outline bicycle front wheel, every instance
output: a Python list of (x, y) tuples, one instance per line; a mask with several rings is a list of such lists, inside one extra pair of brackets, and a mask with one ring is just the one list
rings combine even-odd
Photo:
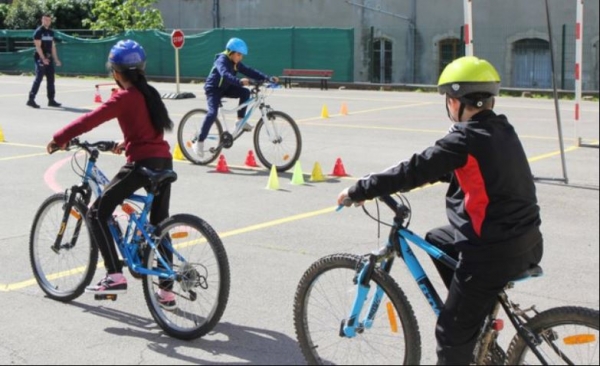
[[(158, 236), (156, 243), (168, 243), (165, 257), (171, 257), (170, 266), (176, 273), (175, 281), (160, 280), (155, 276), (148, 275), (143, 277), (143, 286), (145, 298), (150, 311), (157, 324), (168, 334), (176, 338), (187, 340), (201, 337), (213, 329), (223, 315), (228, 300), (230, 287), (230, 270), (226, 251), (217, 233), (203, 220), (192, 215), (180, 214), (166, 219), (155, 229)], [(159, 288), (170, 288), (175, 295), (176, 308), (167, 310), (161, 307), (156, 294)], [(161, 270), (156, 251), (148, 249), (145, 256), (146, 267), (151, 270)]]
[(268, 113), (266, 122), (262, 117), (258, 122), (255, 128), (254, 137), (254, 145), (257, 157), (266, 168), (270, 170), (274, 164), (278, 172), (283, 172), (292, 168), (301, 155), (302, 143), (300, 131), (295, 121), (288, 115), (282, 112), (277, 111), (273, 111)]
[[(599, 345), (598, 341), (599, 319), (599, 311), (581, 307), (560, 307), (547, 310), (537, 315), (527, 322), (526, 327), (541, 340), (541, 344), (536, 347), (549, 365), (599, 365)], [(524, 365), (541, 364), (540, 361), (527, 345), (523, 339), (517, 334), (513, 339), (510, 344), (507, 356), (507, 365)]]
[[(78, 201), (71, 207), (67, 207), (67, 195), (60, 193), (51, 196), (44, 201), (36, 213), (31, 230), (29, 246), (30, 261), (35, 279), (47, 296), (55, 300), (66, 302), (73, 300), (82, 294), (91, 281), (96, 269), (98, 258), (98, 250), (91, 240), (86, 217), (87, 207)], [(63, 227), (63, 218), (66, 209), (69, 213), (65, 227)], [(58, 234), (62, 231), (62, 240), (57, 243)]]
[(178, 129), (177, 138), (180, 149), (187, 160), (195, 164), (202, 165), (206, 165), (214, 161), (218, 156), (222, 149), (222, 144), (221, 140), (223, 131), (222, 126), (218, 118), (214, 121), (204, 142), (203, 156), (197, 155), (192, 146), (197, 140), (204, 122), (207, 112), (205, 109), (193, 109), (184, 115), (179, 124)]
[(313, 264), (304, 274), (297, 288), (294, 301), (294, 322), (297, 338), (304, 356), (308, 364), (353, 364), (362, 365), (385, 364), (418, 364), (420, 360), (421, 346), (417, 322), (411, 306), (403, 292), (389, 275), (377, 269), (371, 277), (369, 293), (357, 322), (362, 322), (368, 312), (375, 289), (379, 287), (383, 289), (384, 294), (371, 327), (358, 329), (355, 337), (351, 338), (340, 335), (343, 324), (347, 323), (356, 295), (357, 286), (354, 282), (357, 267), (362, 257), (350, 254), (334, 254), (322, 258)]

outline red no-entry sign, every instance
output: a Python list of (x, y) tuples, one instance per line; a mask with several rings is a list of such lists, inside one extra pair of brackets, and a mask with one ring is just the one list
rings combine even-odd
[(179, 49), (183, 47), (184, 43), (184, 33), (179, 29), (174, 29), (171, 35), (171, 42), (173, 46), (175, 49)]

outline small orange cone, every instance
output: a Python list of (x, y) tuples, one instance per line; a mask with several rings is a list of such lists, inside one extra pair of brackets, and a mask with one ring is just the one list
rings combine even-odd
[(341, 106), (340, 113), (342, 115), (348, 115), (348, 111), (347, 104), (344, 102), (343, 101)]
[(256, 161), (252, 150), (249, 150), (246, 158), (245, 165), (247, 166), (254, 167), (258, 167), (258, 165)]
[(229, 173), (230, 171), (227, 165), (224, 155), (220, 155), (216, 168), (216, 171), (219, 172), (225, 173)]
[(331, 175), (334, 176), (342, 177), (348, 175), (346, 172), (343, 164), (341, 158), (337, 158), (333, 171)]
[(94, 100), (95, 103), (102, 103), (102, 98), (99, 91), (99, 87), (97, 85), (96, 88)]

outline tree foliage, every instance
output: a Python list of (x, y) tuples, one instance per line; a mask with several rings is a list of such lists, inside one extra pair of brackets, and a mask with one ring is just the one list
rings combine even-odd
[(5, 27), (5, 20), (7, 15), (10, 8), (10, 6), (9, 5), (4, 3), (0, 3), (0, 29), (6, 28)]
[[(41, 16), (45, 13), (51, 13), (53, 20), (52, 27), (58, 29), (83, 29), (86, 27), (82, 24), (82, 20), (90, 17), (92, 8), (93, 0), (49, 0), (45, 1), (37, 0), (15, 0), (8, 8), (4, 22), (4, 26), (8, 29), (36, 29), (41, 23)], [(2, 11), (0, 8), (0, 23), (2, 20)]]
[(40, 1), (36, 0), (14, 0), (9, 9), (5, 21), (5, 26), (9, 29), (36, 29), (40, 24), (41, 15), (43, 14), (42, 5)]
[(155, 29), (164, 30), (164, 25), (162, 16), (159, 10), (152, 7), (156, 0), (98, 0), (94, 2), (92, 11), (93, 17), (89, 19), (84, 20), (84, 25), (89, 25), (91, 30), (105, 30), (107, 35), (117, 34), (127, 30), (142, 30)]

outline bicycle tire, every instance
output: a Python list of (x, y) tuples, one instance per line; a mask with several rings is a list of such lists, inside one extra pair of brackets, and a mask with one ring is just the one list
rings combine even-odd
[(208, 112), (204, 109), (193, 109), (186, 113), (182, 118), (178, 126), (177, 141), (182, 153), (187, 160), (198, 165), (206, 165), (214, 161), (219, 155), (222, 149), (221, 142), (223, 130), (221, 123), (217, 117), (209, 131), (207, 138), (204, 142), (204, 157), (199, 157), (193, 150), (192, 144), (198, 136), (202, 127), (205, 117)]
[[(30, 263), (37, 283), (49, 298), (63, 302), (68, 302), (78, 297), (85, 291), (85, 287), (89, 285), (96, 270), (98, 259), (98, 250), (91, 238), (86, 217), (87, 208), (83, 203), (76, 201), (73, 205), (70, 217), (76, 217), (67, 221), (67, 225), (64, 229), (64, 238), (71, 238), (77, 221), (82, 219), (82, 225), (74, 246), (69, 242), (62, 243), (61, 248), (57, 253), (51, 248), (61, 227), (63, 215), (67, 201), (67, 196), (63, 193), (58, 193), (47, 198), (41, 205), (37, 211), (31, 228), (29, 244)], [(49, 259), (42, 259), (47, 254)]]
[[(172, 290), (176, 295), (177, 308), (173, 310), (164, 310), (158, 302), (155, 294), (159, 287), (156, 276), (144, 275), (142, 280), (145, 299), (151, 314), (159, 326), (168, 334), (178, 339), (187, 340), (201, 337), (211, 331), (221, 318), (227, 305), (230, 288), (230, 269), (227, 254), (219, 236), (209, 224), (198, 217), (186, 214), (178, 214), (166, 219), (157, 226), (156, 231), (159, 235), (156, 243), (162, 242), (163, 238), (168, 237), (176, 251), (181, 254), (186, 261), (182, 263), (175, 254), (173, 268), (181, 275), (179, 281), (174, 281)], [(145, 256), (146, 269), (157, 269), (157, 262), (155, 258), (155, 251), (148, 246)], [(194, 253), (194, 262), (190, 261)]]
[[(553, 340), (562, 339), (561, 343), (553, 343), (576, 365), (594, 365), (599, 363), (599, 346), (598, 342), (599, 314), (598, 310), (581, 307), (570, 306), (553, 308), (540, 313), (527, 322), (526, 327), (545, 341), (537, 347), (550, 365), (562, 364), (559, 356), (547, 343), (549, 336)], [(511, 365), (526, 364), (538, 364), (539, 360), (517, 333), (511, 341), (507, 354), (507, 364)], [(575, 360), (576, 357), (588, 355), (586, 360)]]
[(278, 172), (283, 172), (288, 170), (293, 167), (300, 156), (302, 148), (302, 141), (300, 131), (298, 125), (290, 116), (283, 112), (277, 111), (272, 111), (267, 114), (267, 118), (277, 124), (277, 131), (278, 136), (274, 137), (270, 136), (271, 132), (262, 118), (257, 122), (254, 133), (254, 145), (257, 157), (266, 168), (270, 170), (274, 164)]
[[(421, 355), (421, 345), (419, 329), (412, 307), (402, 290), (388, 274), (378, 269), (373, 272), (370, 285), (372, 291), (377, 285), (383, 289), (388, 300), (383, 296), (379, 313), (372, 327), (361, 332), (352, 338), (341, 338), (340, 333), (342, 320), (347, 318), (355, 298), (356, 285), (353, 281), (361, 257), (351, 254), (334, 254), (322, 258), (312, 264), (302, 277), (297, 288), (294, 300), (294, 323), (297, 339), (307, 364), (358, 364), (362, 365), (385, 364), (419, 364)], [(366, 311), (372, 295), (371, 291), (362, 311)], [(320, 314), (323, 318), (321, 324), (313, 324)], [(325, 280), (335, 281), (332, 287), (327, 287)], [(379, 335), (374, 333), (385, 328), (384, 333)], [(334, 294), (341, 298), (329, 298)], [(338, 270), (347, 270), (343, 274)], [(388, 318), (391, 314), (396, 316)]]

